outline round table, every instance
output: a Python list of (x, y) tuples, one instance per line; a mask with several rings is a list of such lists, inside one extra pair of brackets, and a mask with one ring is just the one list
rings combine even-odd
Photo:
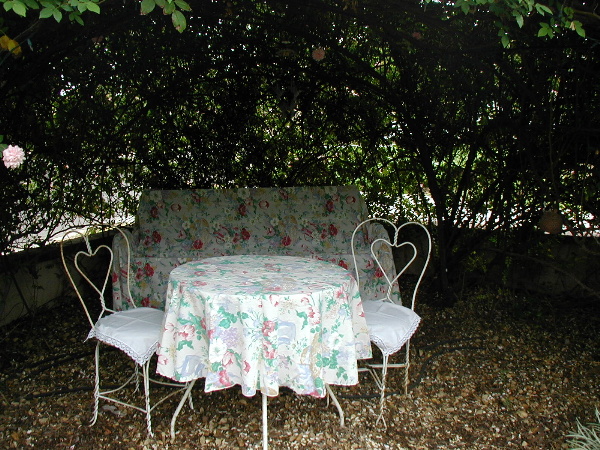
[(325, 397), (327, 384), (349, 385), (358, 384), (357, 360), (372, 357), (369, 336), (356, 281), (347, 270), (326, 261), (288, 256), (241, 255), (209, 258), (181, 265), (171, 272), (168, 289), (163, 331), (158, 352), (157, 373), (181, 382), (205, 378), (205, 392), (241, 385), (243, 395), (252, 396), (259, 390), (269, 396), (276, 396), (283, 385), (300, 394)]

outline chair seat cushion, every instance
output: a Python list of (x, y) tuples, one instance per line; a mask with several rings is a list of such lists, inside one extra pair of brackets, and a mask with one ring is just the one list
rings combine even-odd
[(120, 349), (140, 365), (145, 364), (157, 350), (161, 331), (164, 312), (153, 308), (140, 307), (114, 313), (99, 319), (88, 335), (88, 339), (94, 337), (102, 342)]
[(414, 311), (409, 308), (383, 300), (376, 300), (374, 301), (363, 301), (363, 307), (371, 341), (381, 350), (384, 355), (390, 355), (401, 349), (403, 345), (407, 342), (417, 329), (421, 319)]

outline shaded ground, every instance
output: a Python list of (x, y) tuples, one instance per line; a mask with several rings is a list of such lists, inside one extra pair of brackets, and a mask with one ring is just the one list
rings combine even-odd
[[(373, 381), (365, 377), (359, 387), (335, 389), (346, 414), (346, 426), (341, 429), (335, 408), (321, 399), (302, 397), (286, 392), (269, 402), (270, 446), (274, 448), (436, 449), (567, 448), (565, 435), (574, 429), (576, 418), (588, 423), (594, 418), (594, 409), (600, 406), (600, 322), (597, 310), (560, 308), (541, 299), (494, 293), (472, 292), (454, 308), (441, 310), (422, 305), (418, 309), (424, 320), (413, 340), (412, 386), (409, 395), (391, 395), (388, 400), (387, 429), (375, 426), (377, 399), (352, 397), (377, 393)], [(0, 448), (130, 449), (259, 448), (261, 441), (261, 404), (259, 396), (245, 399), (237, 388), (205, 395), (199, 385), (194, 391), (195, 412), (185, 406), (177, 423), (177, 438), (174, 444), (169, 441), (169, 421), (180, 397), (173, 398), (156, 408), (153, 418), (155, 437), (147, 439), (143, 414), (127, 410), (103, 410), (95, 426), (88, 427), (92, 407), (93, 343), (83, 341), (88, 331), (81, 308), (71, 299), (63, 299), (57, 308), (39, 313), (35, 318), (14, 323), (0, 332)], [(105, 351), (105, 363), (113, 373), (122, 373), (127, 361), (119, 352)], [(392, 390), (401, 389), (400, 371), (393, 371), (389, 384)]]

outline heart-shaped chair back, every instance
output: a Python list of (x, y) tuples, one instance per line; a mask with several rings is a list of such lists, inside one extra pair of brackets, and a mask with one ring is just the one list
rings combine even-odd
[[(393, 302), (392, 297), (393, 288), (397, 284), (399, 279), (414, 262), (418, 256), (418, 248), (414, 241), (407, 240), (403, 240), (402, 233), (407, 227), (418, 227), (422, 229), (426, 237), (426, 244), (423, 250), (425, 257), (424, 262), (417, 281), (412, 293), (410, 306), (413, 310), (417, 292), (430, 260), (431, 246), (432, 246), (430, 233), (425, 226), (417, 222), (407, 222), (397, 226), (387, 219), (376, 218), (366, 220), (357, 226), (353, 235), (352, 242), (352, 247), (357, 279), (359, 275), (359, 271), (356, 262), (356, 258), (354, 253), (355, 239), (358, 230), (368, 223), (374, 221), (386, 223), (391, 230), (390, 239), (380, 238), (373, 240), (370, 246), (371, 253), (373, 260), (381, 272), (388, 285), (387, 296), (386, 300)], [(401, 249), (406, 247), (412, 250), (411, 255), (401, 267), (396, 267), (395, 274), (389, 274), (384, 268), (379, 256), (382, 247)]]
[[(75, 279), (80, 277), (89, 285), (98, 298), (100, 302), (102, 309), (98, 318), (102, 317), (107, 312), (115, 312), (111, 309), (106, 307), (105, 295), (111, 278), (113, 263), (113, 253), (111, 248), (104, 244), (98, 245), (94, 250), (88, 233), (77, 231), (72, 231), (64, 235), (60, 245), (61, 255), (64, 268), (72, 286), (83, 307), (92, 328), (97, 321), (92, 320), (88, 307), (88, 302), (84, 299), (87, 295), (81, 286), (81, 282), (76, 282)], [(70, 264), (67, 263), (65, 246), (67, 241), (71, 241), (70, 246), (74, 236), (80, 238), (84, 243), (86, 249), (76, 252)]]
[[(113, 254), (111, 249), (106, 245), (101, 245), (92, 251), (89, 245), (87, 237), (86, 242), (88, 247), (88, 251), (81, 251), (77, 252), (74, 258), (74, 263), (75, 267), (79, 273), (96, 293), (101, 303), (103, 310), (106, 310), (105, 296), (106, 288), (110, 279), (113, 260)], [(108, 253), (109, 261), (105, 268), (97, 268), (97, 261), (101, 261), (105, 264), (105, 259), (100, 257), (104, 251)], [(92, 272), (98, 275), (91, 277)]]

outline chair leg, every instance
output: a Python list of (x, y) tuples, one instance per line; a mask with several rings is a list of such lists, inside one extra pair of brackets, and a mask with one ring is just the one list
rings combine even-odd
[(406, 350), (405, 367), (404, 388), (404, 392), (405, 396), (408, 395), (409, 376), (410, 360), (410, 342), (409, 340), (406, 344)]
[(389, 355), (383, 355), (383, 363), (380, 390), (380, 411), (376, 422), (376, 426), (381, 420), (385, 429), (387, 426), (384, 416), (383, 418), (385, 407), (385, 392)]
[(99, 351), (100, 343), (101, 342), (97, 341), (95, 351), (95, 369), (94, 392), (94, 399), (93, 416), (90, 422), (90, 425), (94, 425), (97, 420), (99, 409), (100, 384), (99, 369), (99, 359), (100, 355)]
[(148, 434), (153, 437), (151, 418), (150, 398), (149, 375), (149, 370), (150, 358), (142, 367), (145, 402), (145, 407), (147, 426)]

